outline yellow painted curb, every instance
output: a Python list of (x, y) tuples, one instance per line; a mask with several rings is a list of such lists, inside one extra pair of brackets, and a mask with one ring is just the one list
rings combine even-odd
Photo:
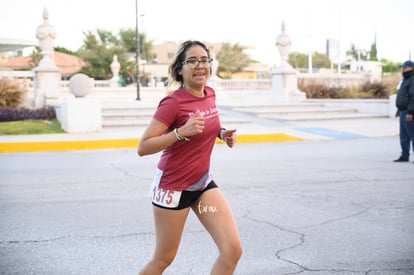
[(135, 138), (136, 139), (130, 138), (132, 139), (116, 139), (94, 140), (84, 140), (62, 141), (48, 141), (26, 142), (8, 142), (0, 143), (0, 152), (21, 152), (44, 151), (54, 151), (75, 150), (94, 149), (117, 148), (126, 148), (137, 147), (139, 139)]
[(303, 140), (302, 138), (291, 136), (287, 134), (281, 133), (275, 133), (273, 134), (248, 134), (238, 135), (237, 138), (237, 143), (248, 143), (269, 142), (281, 142), (294, 141), (298, 141)]
[[(24, 152), (47, 151), (83, 150), (90, 149), (122, 148), (136, 148), (140, 140), (137, 138), (127, 138), (125, 139), (113, 139), (91, 140), (78, 140), (44, 141), (33, 141), (29, 142), (25, 141), (19, 142), (0, 142), (0, 152)], [(242, 134), (237, 136), (237, 143), (248, 143), (271, 142), (299, 141), (304, 139), (281, 133), (276, 133), (274, 134)], [(223, 142), (217, 139), (218, 144)]]

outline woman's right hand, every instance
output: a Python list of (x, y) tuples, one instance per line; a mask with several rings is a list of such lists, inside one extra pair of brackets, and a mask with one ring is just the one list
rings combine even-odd
[(203, 116), (200, 111), (201, 110), (196, 110), (196, 111), (187, 121), (184, 125), (179, 128), (178, 129), (179, 134), (187, 137), (196, 135), (202, 133), (204, 129), (205, 124), (205, 120)]

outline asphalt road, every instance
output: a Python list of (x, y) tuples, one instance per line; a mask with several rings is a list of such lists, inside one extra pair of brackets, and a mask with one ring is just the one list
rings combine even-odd
[[(386, 138), (367, 138), (271, 143), (238, 144), (233, 150), (217, 143), (212, 162), (212, 170), (215, 180), (221, 187), (232, 207), (240, 229), (244, 253), (235, 274), (252, 275), (278, 274), (393, 275), (414, 274), (414, 163), (392, 163), (399, 154), (398, 137)], [(154, 239), (151, 206), (147, 196), (152, 175), (159, 156), (155, 155), (139, 158), (133, 149), (107, 149), (59, 152), (0, 153), (0, 274), (135, 274), (151, 255)], [(188, 220), (177, 258), (165, 274), (207, 274), (218, 252), (210, 238), (192, 213)]]

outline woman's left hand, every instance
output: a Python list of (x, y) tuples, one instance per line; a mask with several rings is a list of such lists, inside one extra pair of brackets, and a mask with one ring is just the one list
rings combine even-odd
[(235, 145), (236, 141), (236, 129), (231, 129), (233, 130), (223, 130), (222, 134), (223, 140), (227, 145), (227, 146), (231, 148)]

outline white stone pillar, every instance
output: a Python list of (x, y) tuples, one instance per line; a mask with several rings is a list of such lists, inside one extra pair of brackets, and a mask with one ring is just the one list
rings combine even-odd
[(36, 107), (43, 107), (47, 105), (56, 106), (59, 104), (60, 88), (61, 75), (60, 70), (54, 63), (54, 51), (53, 46), (56, 35), (55, 29), (48, 21), (48, 12), (46, 8), (43, 9), (43, 22), (37, 29), (36, 36), (39, 40), (39, 44), (41, 49), (42, 58), (37, 66), (32, 70), (35, 72), (34, 87), (34, 100), (33, 105)]
[(272, 79), (272, 90), (274, 90), (279, 101), (283, 101), (290, 102), (290, 101), (297, 102), (306, 99), (306, 94), (302, 92), (298, 89), (297, 80), (297, 72), (288, 62), (288, 56), (290, 51), (291, 41), (289, 36), (285, 32), (285, 23), (286, 22), (282, 21), (282, 32), (277, 38), (276, 46), (277, 46), (279, 53), (281, 57), (281, 62), (279, 66), (275, 69), (270, 72)]
[(92, 92), (93, 86), (93, 80), (88, 77), (87, 75), (78, 73), (72, 76), (69, 81), (69, 86), (70, 92), (76, 97), (74, 98), (64, 99), (57, 110), (57, 117), (64, 131), (68, 133), (81, 133), (98, 132), (102, 130), (102, 109), (100, 101), (86, 96)]
[(396, 94), (393, 94), (389, 96), (389, 118), (393, 118), (397, 117), (395, 116), (397, 112), (398, 108), (397, 110), (396, 103)]

